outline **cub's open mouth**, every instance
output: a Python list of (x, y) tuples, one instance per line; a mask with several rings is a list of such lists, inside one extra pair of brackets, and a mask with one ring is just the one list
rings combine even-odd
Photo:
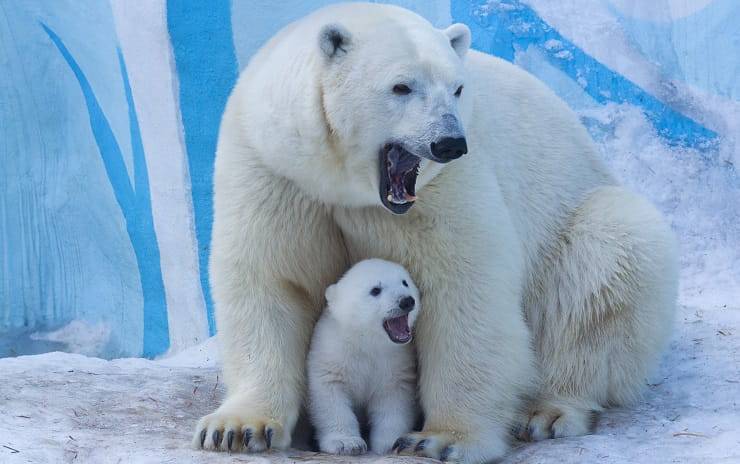
[(412, 337), (411, 330), (408, 324), (408, 314), (383, 320), (383, 326), (389, 337), (394, 343), (401, 344), (405, 344), (411, 341)]
[(408, 211), (416, 199), (415, 190), (416, 179), (418, 175), (421, 158), (412, 154), (397, 144), (387, 144), (382, 149), (379, 156), (380, 160), (379, 167), (380, 174), (379, 193), (382, 204), (393, 213), (402, 214)]

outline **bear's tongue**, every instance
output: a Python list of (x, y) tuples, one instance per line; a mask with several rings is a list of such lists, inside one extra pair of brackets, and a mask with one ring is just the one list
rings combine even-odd
[(416, 200), (415, 191), (415, 183), (419, 165), (419, 158), (409, 153), (405, 150), (398, 146), (394, 146), (387, 154), (387, 168), (390, 184), (390, 188), (388, 194), (388, 201), (397, 204), (404, 204), (408, 202), (412, 202)]
[(399, 317), (384, 320), (383, 326), (389, 337), (394, 343), (403, 344), (407, 343), (412, 339), (411, 331), (408, 324), (408, 315), (404, 315)]

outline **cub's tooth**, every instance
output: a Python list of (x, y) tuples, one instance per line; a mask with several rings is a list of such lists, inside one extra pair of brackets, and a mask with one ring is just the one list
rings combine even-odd
[(389, 193), (387, 196), (387, 200), (392, 203), (393, 202), (393, 198), (392, 194)]

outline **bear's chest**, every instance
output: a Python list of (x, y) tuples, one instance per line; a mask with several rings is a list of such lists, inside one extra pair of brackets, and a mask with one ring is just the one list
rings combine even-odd
[(426, 215), (413, 210), (403, 215), (394, 215), (380, 208), (364, 208), (360, 209), (338, 209), (334, 211), (334, 217), (342, 233), (351, 263), (370, 258), (380, 258), (399, 263), (412, 271), (422, 269), (428, 265), (455, 259), (455, 255), (459, 255), (460, 250), (456, 243), (454, 227), (435, 216)]

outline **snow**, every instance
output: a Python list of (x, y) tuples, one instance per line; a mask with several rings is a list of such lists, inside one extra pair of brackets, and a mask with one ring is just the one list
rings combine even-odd
[(32, 333), (29, 338), (35, 341), (42, 341), (55, 342), (63, 344), (63, 351), (67, 352), (87, 355), (92, 356), (103, 352), (105, 345), (109, 342), (111, 331), (109, 327), (103, 323), (93, 324), (80, 320), (73, 320), (66, 325), (56, 330), (47, 332), (41, 331)]
[[(190, 435), (197, 419), (217, 407), (224, 393), (218, 366), (218, 355), (214, 339), (164, 360), (120, 359), (111, 361), (60, 352), (0, 359), (0, 463), (94, 463), (98, 464), (191, 462), (195, 463), (321, 461), (348, 462), (344, 459), (297, 451), (258, 456), (217, 454), (189, 449)], [(656, 378), (646, 389), (644, 400), (632, 408), (611, 410), (601, 415), (594, 435), (529, 444), (518, 444), (504, 463), (585, 462), (621, 463), (690, 462), (699, 463), (740, 462), (740, 307), (708, 305), (702, 308), (682, 306), (676, 322), (675, 335)], [(389, 458), (384, 461), (420, 462), (424, 460)], [(376, 462), (379, 457), (367, 456), (359, 461)]]

